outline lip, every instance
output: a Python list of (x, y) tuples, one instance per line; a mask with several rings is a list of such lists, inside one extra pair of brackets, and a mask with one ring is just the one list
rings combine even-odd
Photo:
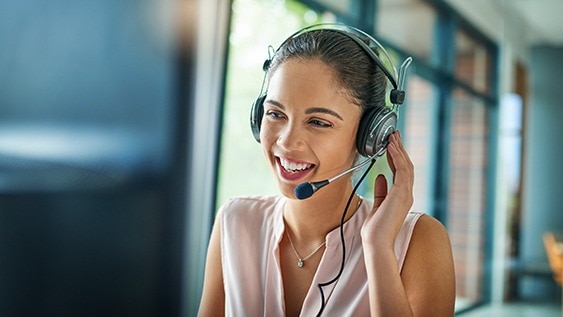
[(293, 160), (285, 158), (283, 159), (297, 164), (311, 164), (311, 166), (305, 170), (296, 172), (291, 172), (287, 170), (282, 166), (280, 157), (275, 157), (278, 173), (282, 179), (291, 182), (295, 182), (303, 179), (307, 177), (314, 170), (315, 164), (308, 163), (308, 162)]

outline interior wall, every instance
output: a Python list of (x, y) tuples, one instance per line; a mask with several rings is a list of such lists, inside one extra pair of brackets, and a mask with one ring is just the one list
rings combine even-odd
[[(532, 48), (529, 71), (531, 81), (529, 107), (525, 121), (526, 128), (524, 137), (527, 141), (525, 149), (523, 196), (523, 211), (521, 225), (521, 249), (520, 262), (525, 265), (538, 263), (541, 267), (547, 267), (547, 260), (543, 246), (542, 235), (546, 230), (563, 231), (563, 196), (561, 192), (561, 183), (563, 179), (563, 169), (560, 164), (563, 156), (563, 127), (561, 123), (563, 116), (563, 92), (560, 79), (563, 72), (563, 47), (540, 46)], [(549, 273), (543, 275), (523, 277), (520, 287), (521, 296), (536, 299), (556, 298), (556, 289), (555, 284)]]

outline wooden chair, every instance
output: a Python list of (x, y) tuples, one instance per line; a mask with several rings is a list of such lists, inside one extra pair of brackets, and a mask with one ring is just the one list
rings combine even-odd
[(553, 232), (546, 232), (543, 236), (544, 244), (550, 267), (552, 271), (554, 279), (559, 286), (563, 286), (563, 249), (558, 243)]
[[(563, 243), (558, 242), (553, 232), (547, 231), (543, 236), (544, 244), (550, 267), (553, 273), (554, 279), (559, 286), (563, 287)], [(562, 317), (563, 317), (563, 289), (562, 291)]]

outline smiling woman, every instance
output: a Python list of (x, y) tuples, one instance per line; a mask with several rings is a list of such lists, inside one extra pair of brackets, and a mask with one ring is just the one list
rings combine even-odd
[[(413, 199), (414, 168), (398, 131), (394, 131), (393, 113), (386, 105), (386, 88), (388, 80), (394, 86), (389, 96), (392, 103), (401, 103), (404, 93), (397, 84), (400, 80), (394, 71), (388, 70), (379, 59), (377, 47), (368, 44), (378, 42), (356, 29), (341, 25), (323, 24), (304, 28), (287, 38), (264, 64), (266, 88), (252, 106), (250, 121), (255, 138), (260, 144), (279, 191), (277, 196), (248, 196), (231, 199), (222, 205), (217, 215), (209, 245), (200, 315), (257, 316), (327, 315), (332, 316), (411, 316), (416, 315), (453, 316), (455, 293), (453, 263), (449, 238), (443, 226), (431, 217), (411, 210)], [(386, 151), (394, 175), (392, 184), (389, 188), (384, 177), (375, 179), (374, 200), (357, 195), (351, 176), (345, 171), (352, 170), (356, 159), (362, 155), (374, 160)], [(309, 197), (299, 197), (294, 190), (301, 184), (339, 174), (329, 186)]]

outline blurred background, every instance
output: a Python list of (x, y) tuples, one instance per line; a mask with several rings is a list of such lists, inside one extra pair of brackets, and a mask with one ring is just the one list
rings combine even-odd
[[(0, 0), (0, 316), (195, 316), (201, 294), (206, 249), (215, 211), (230, 196), (278, 193), (258, 145), (251, 136), (248, 119), (251, 104), (259, 94), (263, 76), (261, 67), (270, 45), (276, 48), (291, 33), (311, 23), (339, 21), (361, 28), (376, 37), (388, 49), (397, 67), (408, 55), (415, 59), (406, 81), (407, 100), (400, 110), (399, 126), (416, 168), (415, 208), (429, 213), (444, 223), (451, 237), (455, 260), (457, 287), (456, 316), (561, 316), (561, 266), (563, 231), (561, 180), (563, 94), (558, 79), (563, 69), (563, 2), (556, 0), (180, 0), (16, 1)], [(372, 181), (364, 182), (361, 195), (371, 197)], [(383, 159), (369, 177), (387, 169)], [(554, 257), (550, 256), (548, 241), (554, 241)]]

